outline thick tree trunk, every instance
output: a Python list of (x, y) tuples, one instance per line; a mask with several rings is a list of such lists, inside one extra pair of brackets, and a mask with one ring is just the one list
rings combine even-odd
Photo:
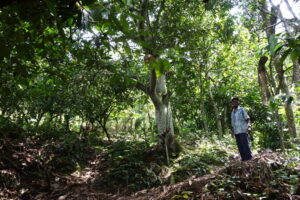
[(170, 95), (167, 93), (167, 89), (166, 84), (165, 75), (163, 75), (158, 78), (156, 83), (155, 94), (157, 98), (160, 101), (153, 102), (155, 107), (155, 118), (157, 126), (161, 146), (167, 146), (168, 150), (175, 151), (174, 143), (175, 141), (173, 124), (172, 115), (172, 111), (169, 103), (169, 99)]
[[(153, 68), (151, 71), (151, 80), (150, 87), (147, 87), (140, 83), (136, 83), (136, 87), (144, 92), (149, 95), (154, 105), (155, 109), (155, 119), (157, 127), (159, 139), (159, 147), (165, 150), (167, 155), (169, 152), (177, 152), (176, 145), (172, 116), (172, 112), (171, 107), (169, 102), (171, 94), (167, 92), (166, 78), (165, 75), (161, 75), (158, 79), (156, 76), (155, 70)], [(168, 154), (166, 158), (168, 159)]]
[(175, 139), (174, 132), (172, 116), (172, 112), (169, 100), (170, 100), (171, 93), (167, 93), (166, 80), (165, 75), (161, 75), (158, 79), (156, 76), (156, 72), (153, 68), (151, 71), (151, 84), (149, 88), (139, 83), (135, 84), (137, 88), (143, 91), (150, 96), (155, 108), (155, 119), (158, 131), (159, 143), (158, 147), (162, 150), (164, 150), (166, 154), (167, 162), (169, 162), (169, 152), (176, 152), (180, 151)]
[(293, 110), (291, 103), (291, 95), (289, 91), (289, 89), (284, 76), (284, 72), (282, 64), (280, 62), (281, 55), (279, 55), (274, 59), (274, 63), (279, 80), (279, 86), (282, 92), (286, 94), (284, 105), (285, 111), (286, 113), (287, 123), (290, 135), (294, 137), (296, 137), (297, 136), (296, 127)]
[(173, 124), (171, 107), (170, 106), (168, 102), (167, 104), (163, 104), (156, 108), (155, 109), (155, 116), (158, 132), (160, 139), (160, 144), (163, 146), (165, 142), (166, 140), (167, 142), (168, 149), (172, 149), (172, 145), (174, 142), (174, 133)]
[[(272, 1), (273, 0), (269, 0), (271, 5), (271, 12), (268, 12), (268, 6), (266, 0), (264, 0), (259, 2), (260, 6), (261, 16), (262, 17), (266, 35), (268, 39), (276, 32), (276, 28), (278, 17), (281, 14), (279, 8), (274, 5)], [(279, 94), (279, 90), (282, 86), (282, 82), (279, 77), (279, 79), (278, 88), (276, 85), (275, 79), (273, 75), (273, 71), (271, 63), (273, 63), (275, 58), (271, 58), (269, 68), (270, 66), (270, 71), (269, 78), (270, 84), (273, 88), (273, 92), (272, 95), (276, 95)], [(282, 123), (280, 115), (278, 113), (278, 109), (276, 109), (273, 114), (274, 119), (277, 123), (277, 127), (279, 132), (280, 137), (280, 141), (282, 150), (284, 150), (284, 135), (282, 129)], [(278, 76), (283, 78), (283, 71), (282, 69), (280, 73), (278, 70), (281, 70), (277, 67), (275, 67)], [(260, 65), (264, 65), (267, 60), (266, 59), (262, 57), (260, 61)], [(260, 81), (262, 82), (264, 78), (264, 77), (259, 76)], [(260, 74), (260, 70), (259, 68), (259, 72)]]
[(180, 146), (175, 138), (174, 131), (172, 116), (172, 112), (170, 102), (171, 93), (167, 91), (166, 78), (163, 70), (160, 71), (160, 73), (164, 73), (158, 78), (155, 70), (157, 62), (158, 56), (154, 56), (150, 54), (146, 54), (144, 58), (145, 63), (150, 64), (150, 71), (151, 75), (150, 80), (150, 86), (148, 87), (138, 82), (135, 84), (136, 88), (141, 90), (147, 94), (151, 99), (154, 105), (155, 109), (155, 119), (157, 127), (159, 140), (158, 146), (159, 150), (163, 150), (165, 152), (167, 164), (169, 165), (169, 157), (170, 153), (178, 154), (181, 150)]
[(296, 86), (300, 86), (300, 60), (298, 63), (294, 63), (293, 66), (293, 77), (292, 81), (295, 87)]
[(267, 72), (265, 66), (266, 61), (267, 63), (268, 58), (266, 56), (262, 56), (259, 61), (258, 70), (258, 78), (259, 84), (261, 91), (261, 97), (263, 105), (267, 106), (268, 105), (268, 101), (271, 95), (268, 87), (267, 76)]
[(263, 26), (264, 26), (267, 37), (268, 39), (273, 34), (275, 34), (275, 29), (277, 22), (278, 17), (277, 14), (278, 9), (276, 6), (272, 5), (271, 10), (271, 12), (268, 12), (268, 6), (266, 0), (263, 0), (259, 2), (260, 9), (260, 13), (263, 20)]
[[(299, 58), (298, 62), (293, 64), (293, 75), (292, 82), (293, 86), (291, 87), (295, 88), (300, 86), (300, 60)], [(296, 95), (297, 100), (299, 103), (300, 97), (300, 93), (296, 90), (294, 88), (294, 91)]]
[(294, 138), (297, 137), (296, 125), (294, 115), (293, 109), (291, 104), (291, 100), (292, 98), (286, 83), (284, 79), (282, 85), (282, 93), (283, 91), (286, 95), (284, 105), (285, 111), (286, 113), (287, 123), (290, 135), (294, 137)]
[(167, 91), (165, 76), (166, 75), (161, 75), (156, 81), (154, 93), (151, 94), (152, 100), (154, 104), (155, 108), (155, 118), (157, 126), (159, 138), (159, 147), (163, 149), (165, 153), (167, 163), (169, 166), (169, 156), (171, 152), (177, 152), (176, 145), (175, 137), (174, 132), (171, 107), (169, 103), (170, 94)]
[(286, 115), (287, 119), (288, 129), (289, 129), (289, 133), (295, 138), (297, 137), (296, 125), (295, 122), (293, 109), (289, 101), (290, 95), (289, 96), (287, 95), (284, 106), (285, 108)]

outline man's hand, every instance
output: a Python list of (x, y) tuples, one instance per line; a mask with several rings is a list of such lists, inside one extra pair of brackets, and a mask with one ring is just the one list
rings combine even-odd
[(235, 132), (231, 131), (231, 137), (234, 138), (235, 138), (234, 133)]
[(249, 136), (251, 133), (252, 129), (251, 125), (250, 126), (249, 124), (247, 129)]

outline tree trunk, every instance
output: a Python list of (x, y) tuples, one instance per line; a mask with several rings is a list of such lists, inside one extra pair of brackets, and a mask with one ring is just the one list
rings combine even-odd
[(149, 127), (148, 131), (152, 132), (152, 127), (153, 129), (152, 125), (153, 127), (152, 123), (151, 114), (150, 116), (150, 112), (148, 109), (147, 116), (148, 114)]
[[(111, 136), (106, 127), (109, 116), (109, 114), (104, 117), (98, 117), (98, 119), (95, 119), (100, 125), (102, 129), (106, 135), (109, 142), (111, 142)], [(116, 118), (116, 129), (118, 129), (118, 121)]]
[[(272, 0), (269, 0), (269, 1), (271, 5), (271, 12), (268, 12), (268, 6), (266, 0), (262, 0), (264, 1), (260, 1), (260, 13), (263, 20), (263, 23), (265, 30), (266, 35), (268, 39), (276, 32), (276, 28), (278, 17), (282, 18), (281, 14), (280, 9), (273, 4)], [(272, 72), (273, 72), (271, 63), (272, 63), (277, 59), (271, 58), (270, 63), (269, 65), (270, 69), (269, 81), (273, 88), (273, 92), (272, 95), (276, 95), (279, 94), (279, 90), (282, 86), (284, 76), (283, 72), (282, 67), (276, 66), (276, 60), (275, 63), (275, 69), (279, 78), (278, 88), (276, 85), (275, 79)], [(277, 125), (280, 137), (280, 141), (282, 150), (284, 150), (284, 135), (282, 129), (282, 124), (280, 116), (278, 113), (278, 109), (276, 109), (273, 114), (274, 118), (277, 123)], [(286, 104), (285, 103), (286, 115), (292, 116), (291, 115), (291, 109), (290, 105)], [(266, 59), (262, 57), (260, 61), (260, 65), (264, 65), (267, 60)], [(289, 126), (292, 126), (293, 121), (292, 118), (290, 117), (286, 117), (290, 119), (287, 120), (292, 120), (288, 122)], [(262, 76), (259, 76), (260, 81), (262, 82)], [(282, 20), (286, 29), (286, 25), (284, 20)], [(289, 127), (289, 130), (291, 131), (294, 129)], [(259, 72), (260, 74), (260, 70), (259, 68)], [(268, 75), (267, 73), (264, 74)], [(289, 34), (288, 31), (287, 34)]]
[(224, 115), (223, 119), (224, 121), (223, 125), (223, 129), (225, 133), (226, 134), (227, 134), (226, 130), (227, 132), (227, 126), (228, 122), (227, 124), (228, 119), (227, 116), (228, 107), (226, 105), (224, 108), (224, 114), (222, 115)]
[(169, 163), (169, 153), (172, 152), (178, 153), (180, 150), (176, 141), (174, 133), (173, 123), (172, 116), (172, 112), (169, 100), (170, 100), (171, 93), (167, 92), (166, 82), (166, 78), (164, 74), (157, 79), (155, 69), (151, 69), (151, 84), (149, 88), (137, 82), (136, 87), (149, 95), (154, 105), (155, 109), (155, 119), (158, 131), (159, 141), (158, 147), (162, 150), (164, 150), (166, 155), (167, 163)]
[(142, 123), (143, 125), (142, 131), (143, 130), (144, 139), (147, 140), (147, 133), (146, 135), (147, 131), (146, 133), (147, 127), (146, 123), (146, 119), (145, 117)]
[(131, 118), (129, 121), (128, 132), (132, 135), (134, 135), (134, 139), (136, 139), (136, 134), (133, 134), (133, 124), (134, 118)]
[[(205, 133), (208, 137), (209, 134), (208, 123), (206, 111), (204, 98), (200, 98), (200, 104), (202, 117), (205, 131)], [(201, 95), (204, 96), (204, 89), (203, 85), (204, 86), (201, 74), (201, 70), (199, 74), (199, 79), (200, 87)]]
[(174, 138), (174, 133), (172, 117), (172, 112), (169, 103), (165, 104), (162, 104), (159, 106), (155, 108), (155, 116), (158, 132), (160, 139), (160, 144), (162, 144), (163, 145), (165, 141), (169, 142), (167, 143), (168, 149), (170, 149), (172, 145)]
[(171, 107), (169, 103), (170, 94), (167, 93), (167, 89), (166, 84), (165, 75), (161, 75), (157, 80), (156, 84), (155, 93), (156, 96), (159, 101), (156, 101), (155, 97), (153, 100), (156, 102), (153, 102), (155, 107), (155, 118), (157, 126), (161, 146), (167, 146), (168, 150), (175, 151), (174, 144), (175, 141), (173, 124)]
[(274, 59), (274, 63), (276, 71), (278, 75), (279, 81), (279, 86), (282, 92), (286, 94), (284, 105), (285, 111), (286, 113), (287, 123), (290, 135), (294, 137), (296, 137), (297, 136), (296, 127), (293, 110), (291, 103), (291, 99), (292, 99), (289, 89), (284, 76), (284, 72), (282, 64), (280, 62), (281, 55), (279, 55)]
[(119, 130), (119, 125), (117, 117), (115, 120), (115, 134), (117, 134)]
[(299, 83), (300, 79), (300, 60), (298, 63), (294, 63), (293, 66), (293, 77), (292, 81), (294, 85), (294, 86), (298, 87), (296, 86), (300, 86), (300, 81)]
[[(299, 58), (298, 62), (293, 64), (293, 76), (292, 80), (293, 88), (299, 87), (300, 85), (300, 60)], [(295, 94), (296, 92), (296, 97), (299, 103), (300, 97), (300, 93), (296, 90), (294, 88)]]
[(292, 14), (294, 18), (298, 20), (298, 19), (293, 10), (288, 1), (289, 0), (284, 0), (286, 5), (287, 5), (287, 7), (290, 13)]
[(68, 114), (64, 115), (64, 123), (66, 132), (69, 132), (70, 130), (70, 118)]
[(223, 132), (221, 119), (220, 117), (219, 110), (218, 110), (216, 102), (214, 100), (213, 95), (211, 90), (211, 86), (209, 86), (209, 94), (211, 101), (211, 102), (213, 105), (213, 109), (217, 123), (218, 136), (220, 139), (223, 135)]
[(204, 126), (205, 132), (205, 133), (208, 137), (209, 134), (208, 123), (207, 119), (206, 110), (204, 103), (204, 99), (202, 97), (200, 100), (201, 112)]
[(280, 139), (280, 145), (283, 152), (285, 149), (284, 139), (284, 135), (282, 126), (282, 122), (280, 114), (278, 113), (278, 109), (276, 109), (273, 113), (274, 117), (275, 115), (275, 120), (277, 123), (277, 129), (279, 133)]
[(262, 56), (259, 61), (258, 72), (258, 78), (259, 84), (261, 91), (261, 97), (263, 105), (267, 106), (268, 105), (268, 101), (270, 98), (270, 92), (268, 87), (267, 78), (267, 72), (265, 66), (266, 61), (267, 63), (268, 58), (266, 56)]
[(40, 122), (43, 117), (45, 113), (44, 111), (43, 114), (42, 112), (39, 116), (38, 114), (37, 120), (35, 125), (35, 129), (37, 129), (39, 126)]
[(98, 121), (98, 122), (100, 125), (102, 129), (106, 135), (107, 138), (110, 143), (111, 141), (111, 137), (106, 127), (106, 123), (103, 123), (102, 125), (102, 123)]

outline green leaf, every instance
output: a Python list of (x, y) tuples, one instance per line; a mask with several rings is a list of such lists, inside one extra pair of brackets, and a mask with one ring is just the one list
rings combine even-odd
[(292, 51), (290, 55), (291, 56), (291, 60), (293, 61), (294, 64), (296, 62), (299, 56), (299, 54), (300, 52), (296, 51)]
[(123, 0), (124, 2), (127, 6), (131, 4), (131, 0)]
[(129, 26), (128, 22), (126, 18), (127, 16), (124, 14), (122, 14), (120, 18), (120, 22), (125, 31), (128, 31), (129, 27)]
[(136, 20), (144, 21), (146, 19), (144, 17), (137, 15), (136, 15), (132, 13), (128, 13), (129, 16)]
[(171, 65), (168, 60), (164, 59), (161, 59), (161, 65), (163, 66), (163, 70), (166, 72), (170, 70), (171, 66)]
[(67, 20), (67, 24), (68, 26), (72, 26), (72, 25), (74, 21), (74, 19), (72, 18), (68, 18)]
[(281, 66), (284, 62), (286, 58), (287, 58), (291, 51), (291, 49), (287, 49), (283, 54), (280, 59), (280, 64)]
[(127, 54), (131, 54), (131, 48), (129, 46), (125, 46), (124, 49), (125, 53)]
[(157, 69), (155, 69), (157, 79), (158, 78), (160, 78), (163, 74), (161, 70)]
[(145, 48), (149, 48), (151, 46), (149, 44), (143, 41), (138, 41), (138, 44)]
[(257, 53), (259, 56), (263, 56), (266, 55), (266, 54), (268, 50), (270, 45), (266, 45), (268, 46), (263, 46), (258, 49)]
[(158, 78), (162, 75), (167, 71), (170, 69), (170, 63), (165, 59), (158, 59), (156, 60), (152, 63), (151, 63), (150, 67), (151, 65), (151, 69), (155, 69), (156, 75)]
[(296, 84), (298, 86), (295, 87), (295, 91), (299, 93), (300, 93), (300, 81), (297, 81)]
[(270, 44), (269, 49), (269, 51), (272, 57), (273, 56), (274, 56), (276, 51), (276, 47), (278, 43), (277, 41), (279, 40), (274, 36), (276, 35), (272, 34), (269, 39), (269, 46)]
[(137, 81), (136, 80), (131, 78), (132, 77), (125, 77), (125, 80), (124, 81), (126, 86), (133, 85), (137, 83)]
[(273, 111), (277, 109), (279, 105), (279, 95), (275, 95), (274, 97), (271, 97), (269, 101), (270, 109)]
[(297, 42), (299, 42), (293, 38), (287, 38), (286, 41), (287, 41), (289, 46), (292, 47), (296, 47), (297, 46)]

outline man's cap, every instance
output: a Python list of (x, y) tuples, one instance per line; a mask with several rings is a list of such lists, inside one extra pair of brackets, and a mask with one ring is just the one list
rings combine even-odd
[(239, 100), (239, 98), (237, 97), (233, 97), (232, 96), (231, 101), (236, 100), (240, 101)]

